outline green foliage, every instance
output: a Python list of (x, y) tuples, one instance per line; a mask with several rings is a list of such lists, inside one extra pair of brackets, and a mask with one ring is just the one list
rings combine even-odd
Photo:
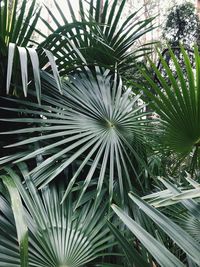
[[(170, 219), (168, 218), (159, 211), (152, 207), (134, 194), (130, 193), (129, 195), (133, 202), (151, 218), (172, 240), (180, 246), (183, 251), (195, 262), (199, 265), (200, 263), (200, 257), (199, 244), (184, 230)], [(125, 212), (115, 205), (111, 205), (114, 211), (126, 225), (131, 231), (141, 242), (152, 255), (159, 264), (164, 267), (167, 266), (184, 266), (176, 257), (159, 242), (154, 238), (137, 223), (126, 214)]]
[[(24, 216), (22, 202), (18, 191), (14, 181), (13, 180), (10, 176), (6, 175), (0, 177), (2, 179), (5, 186), (8, 190), (10, 196), (11, 202), (12, 211), (14, 216), (14, 222), (12, 222), (16, 225), (17, 235), (19, 246), (19, 257), (21, 265), (21, 267), (27, 267), (28, 265), (28, 230)], [(0, 206), (2, 206), (2, 202), (1, 204)], [(5, 229), (2, 230), (5, 231)]]
[[(66, 1), (72, 17), (72, 22), (71, 24), (60, 7), (54, 0), (55, 6), (62, 19), (62, 22), (58, 22), (53, 13), (47, 8), (50, 17), (57, 27), (55, 31), (46, 21), (42, 20), (51, 33), (48, 37), (43, 34), (42, 35), (45, 39), (43, 43), (39, 45), (51, 51), (57, 58), (56, 62), (58, 66), (61, 75), (74, 71), (74, 67), (78, 68), (82, 67), (83, 62), (77, 52), (79, 52), (85, 60), (84, 64), (88, 65), (90, 67), (96, 65), (111, 69), (114, 71), (117, 65), (117, 70), (121, 73), (136, 65), (136, 60), (151, 50), (148, 44), (137, 47), (137, 42), (140, 38), (153, 29), (152, 22), (154, 19), (153, 17), (137, 20), (141, 13), (141, 9), (132, 13), (125, 19), (123, 19), (123, 13), (125, 8), (126, 0), (112, 0), (110, 3), (109, 0), (101, 1), (89, 1), (79, 0), (78, 15), (76, 18), (76, 13), (68, 0)], [(130, 57), (133, 59), (130, 65)], [(41, 60), (43, 60), (43, 56), (41, 54)]]
[[(1, 165), (11, 160), (13, 163), (26, 161), (39, 156), (43, 158), (42, 162), (37, 164), (31, 172), (33, 178), (37, 186), (43, 187), (74, 162), (81, 159), (81, 162), (72, 176), (66, 191), (65, 196), (69, 193), (75, 182), (82, 172), (84, 171), (84, 184), (80, 195), (80, 199), (88, 187), (93, 177), (98, 176), (99, 181), (97, 187), (97, 199), (101, 192), (104, 180), (108, 179), (110, 199), (112, 201), (113, 193), (114, 181), (118, 180), (122, 204), (124, 201), (124, 190), (131, 190), (135, 183), (131, 179), (131, 173), (137, 178), (134, 161), (144, 164), (144, 160), (142, 155), (137, 149), (138, 144), (144, 140), (143, 135), (144, 130), (148, 128), (147, 121), (144, 117), (143, 106), (138, 106), (137, 101), (139, 96), (132, 97), (129, 90), (124, 93), (121, 81), (116, 77), (112, 78), (108, 71), (101, 73), (100, 69), (96, 69), (96, 77), (89, 71), (69, 78), (62, 87), (63, 95), (56, 93), (56, 84), (52, 77), (46, 74), (42, 74), (45, 81), (43, 85), (42, 106), (32, 102), (12, 99), (12, 102), (20, 104), (21, 108), (5, 108), (3, 109), (15, 112), (19, 112), (23, 115), (19, 118), (5, 119), (7, 121), (25, 124), (25, 128), (4, 133), (14, 135), (19, 134), (20, 139), (24, 134), (24, 140), (6, 147), (19, 147), (26, 146), (24, 151), (23, 156), (19, 153), (14, 156), (15, 160), (13, 161), (13, 155), (8, 156), (1, 158)], [(38, 144), (38, 149), (35, 148), (35, 144)], [(37, 136), (32, 136), (34, 131)], [(89, 171), (85, 171), (89, 167)]]
[[(163, 29), (163, 36), (168, 45), (170, 43), (171, 48), (176, 56), (185, 77), (187, 76), (187, 71), (185, 68), (184, 60), (180, 49), (179, 44), (182, 44), (187, 51), (188, 56), (189, 56), (192, 67), (194, 68), (195, 63), (193, 49), (194, 44), (197, 44), (199, 47), (200, 30), (199, 32), (200, 27), (200, 23), (198, 15), (194, 3), (187, 2), (179, 5), (176, 5), (170, 10), (166, 20), (166, 23)], [(168, 49), (167, 48), (163, 50), (162, 54), (173, 73), (174, 77), (177, 77), (177, 73), (176, 73), (173, 61), (171, 57)], [(158, 65), (163, 74), (167, 79), (168, 75), (162, 65), (160, 59)]]
[[(0, 20), (1, 21), (0, 28), (0, 76), (1, 80), (0, 91), (0, 95), (10, 94), (22, 96), (23, 95), (27, 97), (28, 83), (34, 82), (35, 89), (37, 93), (38, 102), (40, 103), (41, 91), (40, 70), (39, 63), (40, 65), (38, 54), (31, 44), (31, 38), (36, 29), (36, 25), (40, 16), (41, 8), (37, 8), (36, 4), (36, 0), (32, 1), (29, 7), (27, 1), (21, 1), (16, 0), (12, 1), (7, 0), (1, 1)], [(49, 51), (45, 50), (45, 55), (49, 60), (55, 78), (60, 90), (60, 80), (53, 55)], [(32, 66), (33, 75), (30, 75), (30, 66)]]
[(143, 86), (139, 86), (144, 90), (144, 92), (149, 98), (152, 107), (160, 116), (160, 124), (162, 125), (164, 132), (164, 136), (166, 144), (175, 151), (186, 155), (191, 152), (194, 147), (197, 151), (198, 150), (200, 134), (199, 119), (200, 114), (199, 103), (199, 78), (200, 58), (197, 46), (195, 49), (196, 72), (194, 72), (190, 62), (189, 57), (183, 47), (181, 47), (181, 53), (184, 60), (185, 68), (187, 71), (187, 76), (185, 80), (181, 67), (174, 53), (170, 49), (170, 55), (173, 61), (177, 75), (178, 75), (177, 80), (173, 75), (173, 73), (161, 55), (160, 54), (160, 59), (169, 79), (169, 84), (164, 78), (153, 62), (149, 61), (156, 75), (159, 85), (147, 72), (142, 72), (149, 85), (149, 88)]
[[(0, 76), (2, 81), (0, 88), (0, 94), (2, 95), (6, 93), (6, 86), (7, 88), (7, 93), (9, 90), (11, 78), (13, 61), (15, 46), (10, 43), (14, 43), (19, 46), (27, 46), (29, 41), (30, 37), (34, 31), (34, 27), (38, 20), (40, 13), (40, 9), (36, 11), (36, 2), (37, 1), (33, 0), (26, 18), (27, 5), (27, 1), (23, 1), (18, 15), (17, 11), (19, 7), (19, 1), (17, 0), (11, 2), (6, 0), (1, 2), (0, 11), (0, 18), (1, 22), (0, 27), (0, 57), (1, 63), (0, 68)], [(24, 64), (27, 59), (25, 57), (23, 51), (21, 47), (19, 47), (19, 54), (22, 65), (22, 79), (24, 90), (27, 86), (27, 82), (26, 75), (23, 74), (24, 71), (27, 72), (26, 68), (28, 67)], [(14, 79), (15, 83), (18, 83), (19, 78), (15, 75)], [(8, 49), (9, 51), (9, 58), (8, 55)], [(15, 73), (16, 71), (16, 65), (15, 68)]]
[(131, 243), (127, 238), (123, 236), (119, 229), (116, 228), (116, 226), (108, 221), (108, 225), (111, 231), (123, 249), (126, 256), (127, 260), (130, 265), (131, 266), (135, 265), (136, 266), (140, 266), (149, 267), (151, 266), (146, 260)]
[[(57, 266), (68, 266), (75, 267), (82, 266), (98, 257), (106, 254), (105, 250), (113, 245), (113, 239), (106, 224), (105, 212), (108, 202), (103, 200), (105, 194), (102, 193), (95, 208), (91, 201), (95, 196), (94, 192), (90, 192), (81, 202), (76, 210), (73, 209), (77, 206), (76, 191), (70, 194), (61, 206), (60, 204), (64, 189), (62, 183), (58, 186), (55, 185), (47, 186), (39, 192), (36, 188), (29, 175), (27, 166), (24, 164), (19, 164), (18, 167), (20, 171), (14, 170), (8, 167), (4, 170), (7, 172), (5, 180), (13, 179), (24, 203), (23, 212), (18, 209), (18, 214), (24, 215), (29, 233), (28, 262), (28, 266), (48, 267)], [(19, 266), (19, 262), (20, 258), (18, 250), (18, 245), (15, 239), (16, 232), (15, 227), (15, 223), (9, 202), (2, 196), (0, 196), (1, 215), (0, 220), (0, 266)], [(21, 221), (16, 221), (18, 227), (22, 227)], [(21, 266), (27, 266), (22, 263)], [(25, 181), (24, 185), (21, 183)]]
[[(199, 85), (200, 56), (197, 48), (188, 52), (182, 47), (175, 48), (181, 53), (172, 52), (169, 47), (167, 55), (173, 63), (173, 71), (168, 65), (169, 61), (160, 54), (160, 62), (165, 74), (149, 60), (149, 66), (145, 66), (144, 56), (150, 52), (150, 45), (136, 46), (141, 37), (153, 29), (152, 22), (154, 18), (140, 19), (140, 10), (133, 12), (125, 21), (121, 20), (127, 0), (79, 1), (79, 17), (76, 16), (69, 0), (66, 1), (73, 21), (68, 20), (63, 9), (54, 1), (55, 7), (62, 20), (56, 18), (53, 11), (46, 7), (49, 16), (56, 26), (55, 31), (41, 15), (35, 0), (28, 5), (28, 1), (0, 1), (0, 77), (2, 81), (0, 85), (1, 103), (1, 142), (2, 151), (0, 161), (0, 266), (17, 267), (74, 267), (83, 266), (120, 267), (185, 266), (194, 267), (200, 266), (199, 233), (199, 225), (200, 211), (198, 202), (190, 198), (199, 198), (199, 184), (191, 178), (187, 178), (191, 185), (182, 184), (178, 187), (166, 180), (160, 184), (156, 176), (173, 173), (180, 160), (183, 170), (191, 169), (197, 177), (199, 170), (200, 121)], [(154, 183), (160, 190), (144, 197), (161, 210), (157, 210), (133, 193), (127, 194), (131, 190), (141, 195), (152, 190)], [(47, 36), (36, 28), (39, 16), (51, 34)], [(185, 33), (188, 23), (176, 35), (175, 42), (180, 39), (186, 43)], [(159, 117), (158, 121), (151, 118), (151, 113), (144, 111), (148, 104)], [(187, 5), (188, 18), (196, 20), (191, 6)], [(36, 33), (43, 37), (43, 42), (39, 43), (31, 37)], [(192, 62), (189, 52), (194, 54), (195, 66)], [(143, 98), (146, 103), (141, 101), (141, 89), (144, 93)], [(128, 90), (122, 81), (132, 87)], [(111, 202), (117, 203), (112, 205), (114, 214), (110, 206)], [(183, 11), (175, 9), (175, 13)], [(162, 191), (164, 185), (168, 188)]]
[(193, 180), (188, 173), (186, 177), (187, 184), (185, 186), (183, 183), (184, 181), (176, 186), (171, 182), (174, 180), (165, 179), (163, 178), (159, 180), (164, 184), (167, 189), (160, 191), (160, 190), (156, 192), (145, 196), (143, 199), (147, 200), (152, 205), (156, 207), (160, 207), (160, 208), (164, 207), (163, 211), (169, 216), (195, 239), (198, 243), (200, 242), (199, 237), (200, 216), (199, 193), (199, 183)]

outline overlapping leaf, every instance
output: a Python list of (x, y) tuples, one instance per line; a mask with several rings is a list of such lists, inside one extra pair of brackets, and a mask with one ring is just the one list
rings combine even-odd
[[(59, 5), (56, 1), (54, 1), (57, 11), (61, 18), (62, 23), (56, 18), (49, 8), (46, 8), (52, 20), (57, 27), (56, 32), (44, 19), (43, 22), (52, 34), (46, 39), (47, 36), (43, 36), (46, 40), (40, 45), (53, 52), (57, 59), (57, 63), (62, 74), (70, 71), (70, 62), (78, 67), (82, 65), (82, 63), (73, 48), (67, 45), (68, 39), (78, 49), (86, 60), (88, 64), (92, 65), (96, 64), (110, 69), (110, 68), (114, 69), (117, 64), (118, 70), (123, 71), (130, 67), (130, 64), (126, 64), (126, 60), (132, 55), (132, 64), (135, 64), (135, 60), (149, 51), (149, 46), (143, 46), (138, 48), (133, 47), (140, 38), (153, 29), (152, 22), (154, 18), (142, 19), (138, 19), (141, 15), (141, 10), (135, 11), (124, 20), (122, 20), (123, 14), (126, 4), (126, 0), (121, 1), (117, 0), (94, 1), (92, 0), (89, 1), (79, 0), (78, 16), (69, 0), (66, 1), (72, 18), (72, 22), (66, 18), (64, 10)], [(64, 35), (66, 39), (62, 39)]]
[(192, 198), (199, 197), (199, 183), (191, 179), (188, 174), (187, 178), (188, 182), (196, 189), (179, 188), (174, 185), (168, 180), (162, 178), (161, 181), (167, 188), (167, 190), (159, 191), (156, 193), (151, 194), (142, 198), (147, 200), (150, 204), (156, 207), (165, 207), (165, 212), (170, 214), (171, 218), (181, 226), (192, 236), (199, 242), (200, 241), (199, 237), (200, 221), (200, 207), (199, 202)]
[[(136, 195), (132, 193), (129, 193), (129, 196), (138, 207), (149, 217), (170, 237), (186, 254), (192, 260), (199, 265), (200, 263), (200, 252), (199, 245), (194, 238), (193, 238), (181, 227), (159, 211), (154, 208), (140, 198)], [(115, 205), (112, 205), (112, 207), (115, 212), (125, 224), (141, 242), (156, 260), (162, 267), (169, 266), (184, 266), (182, 262), (180, 261), (168, 250), (142, 227), (132, 219), (125, 212)]]
[[(41, 88), (40, 73), (41, 64), (38, 55), (35, 49), (30, 47), (30, 42), (39, 18), (41, 9), (36, 9), (36, 0), (32, 1), (29, 5), (26, 0), (21, 2), (17, 0), (11, 1), (6, 0), (1, 3), (0, 20), (1, 21), (0, 28), (0, 36), (1, 44), (0, 48), (1, 68), (1, 79), (2, 83), (0, 86), (0, 94), (11, 93), (16, 90), (19, 95), (23, 93), (27, 97), (28, 84), (33, 80), (37, 94), (38, 102), (40, 103)], [(54, 58), (51, 52), (45, 50), (44, 54), (46, 58), (46, 63), (50, 63), (50, 70), (52, 69), (55, 78), (57, 82), (58, 88), (60, 91), (60, 85), (58, 73)], [(30, 75), (29, 66), (31, 66), (33, 71), (33, 75)], [(22, 83), (22, 90), (19, 88)]]
[(168, 250), (159, 242), (152, 236), (141, 226), (137, 223), (131, 218), (129, 217), (127, 213), (117, 206), (113, 204), (112, 207), (114, 211), (119, 217), (123, 222), (130, 230), (140, 241), (150, 253), (162, 267), (168, 266), (179, 267), (183, 267), (184, 265)]

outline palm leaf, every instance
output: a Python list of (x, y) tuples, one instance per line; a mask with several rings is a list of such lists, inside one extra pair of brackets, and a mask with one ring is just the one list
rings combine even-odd
[[(19, 265), (22, 267), (27, 267), (28, 265), (28, 232), (27, 225), (26, 221), (24, 217), (24, 212), (22, 202), (18, 191), (14, 182), (10, 176), (2, 175), (0, 178), (2, 179), (4, 184), (8, 190), (10, 196), (11, 202), (12, 211), (14, 216), (14, 221), (16, 226), (18, 242), (19, 244), (19, 255), (18, 260), (21, 264)], [(0, 259), (3, 255), (3, 253), (7, 254), (7, 251), (2, 248), (2, 250), (0, 250)], [(7, 205), (4, 200), (0, 198), (1, 207)], [(2, 213), (3, 212), (5, 208), (1, 208)], [(5, 231), (7, 228), (2, 229)]]
[[(35, 49), (33, 48), (18, 47), (18, 50), (19, 54), (18, 54), (20, 62), (21, 76), (23, 91), (24, 96), (27, 97), (28, 85), (28, 56), (30, 56), (34, 76), (33, 77), (38, 101), (40, 105), (41, 101), (41, 89), (40, 68), (38, 55)], [(10, 91), (10, 87), (13, 70), (13, 60), (16, 53), (16, 45), (12, 43), (9, 44), (8, 53), (7, 75), (7, 85), (6, 83), (7, 93), (11, 92)], [(60, 78), (55, 61), (53, 54), (49, 51), (45, 49), (45, 53), (48, 59), (49, 59), (50, 65), (52, 69), (54, 77), (57, 83), (57, 87), (61, 93), (61, 83)], [(32, 79), (32, 75), (30, 79), (31, 81)]]
[[(192, 198), (199, 197), (198, 187), (197, 189), (190, 189), (184, 188), (180, 186), (178, 187), (168, 180), (163, 178), (159, 178), (159, 179), (167, 188), (167, 190), (159, 191), (155, 193), (144, 196), (143, 199), (148, 200), (148, 202), (152, 205), (156, 207), (163, 207), (168, 206), (179, 203), (181, 202), (185, 207), (191, 214), (193, 216), (197, 218), (198, 220), (200, 217), (200, 205)], [(189, 179), (189, 180), (191, 184), (191, 179)], [(194, 184), (194, 181), (192, 181), (192, 184)], [(197, 184), (195, 181), (195, 185), (197, 186)]]
[[(0, 38), (1, 42), (0, 57), (6, 60), (2, 62), (1, 66), (4, 70), (1, 70), (1, 79), (4, 83), (5, 80), (7, 85), (1, 84), (2, 90), (6, 89), (7, 94), (12, 93), (17, 90), (18, 94), (21, 94), (19, 87), (19, 74), (21, 71), (21, 77), (23, 92), (24, 96), (27, 96), (28, 82), (34, 80), (37, 94), (38, 102), (40, 103), (41, 88), (40, 75), (40, 66), (38, 57), (38, 53), (34, 48), (30, 48), (26, 49), (25, 46), (29, 46), (30, 44), (31, 37), (35, 30), (35, 28), (39, 18), (41, 9), (37, 10), (36, 5), (36, 0), (32, 1), (30, 6), (27, 5), (27, 1), (22, 1), (21, 3), (17, 0), (13, 1), (5, 1), (4, 5), (1, 5), (1, 21), (3, 22), (0, 26)], [(55, 62), (54, 58), (51, 52), (45, 50), (46, 52), (45, 54), (49, 60), (53, 71), (54, 76), (57, 82), (59, 90), (61, 88), (59, 74)], [(28, 66), (32, 64), (33, 73), (33, 77), (28, 77)], [(28, 55), (30, 58), (31, 64), (29, 64), (29, 59)], [(3, 90), (1, 93), (2, 94), (6, 93)], [(20, 64), (17, 64), (18, 58)], [(7, 76), (6, 73), (6, 68), (7, 70)], [(19, 9), (19, 12), (16, 11)], [(18, 50), (18, 53), (15, 51)]]
[(162, 267), (169, 266), (174, 266), (172, 267), (181, 266), (179, 267), (184, 266), (176, 257), (159, 242), (153, 237), (144, 229), (141, 226), (128, 216), (128, 214), (126, 213), (117, 206), (113, 204), (112, 208), (114, 211), (119, 217), (123, 222), (130, 230), (140, 241), (146, 248), (150, 253)]
[(151, 266), (140, 254), (130, 243), (127, 239), (128, 238), (124, 237), (120, 230), (113, 224), (109, 222), (108, 221), (108, 225), (111, 231), (120, 245), (123, 249), (127, 259), (130, 265), (133, 266), (139, 267), (140, 266), (149, 267)]
[[(200, 206), (198, 202), (192, 199), (196, 197), (196, 190), (198, 190), (199, 184), (195, 181), (191, 179), (188, 174), (187, 179), (193, 187), (194, 185), (196, 189), (189, 189), (179, 187), (179, 189), (171, 183), (165, 179), (161, 179), (161, 182), (167, 187), (168, 195), (166, 195), (166, 190), (160, 191), (146, 196), (143, 198), (147, 199), (150, 204), (156, 207), (169, 207), (164, 211), (169, 213), (172, 219), (189, 233), (195, 239), (199, 242), (199, 231), (200, 219), (199, 221), (200, 215)], [(182, 205), (185, 207), (186, 209), (181, 208)], [(176, 205), (177, 203), (181, 203), (181, 205)]]
[(199, 245), (195, 241), (189, 234), (176, 224), (160, 212), (151, 206), (135, 195), (131, 193), (129, 195), (130, 197), (139, 207), (141, 209), (157, 224), (158, 224), (160, 228), (174, 240), (177, 244), (192, 260), (198, 264), (200, 264), (200, 252)]
[[(68, 7), (70, 11), (72, 19), (72, 23), (69, 22), (64, 15), (63, 11), (55, 1), (55, 7), (62, 18), (63, 22), (59, 24), (50, 10), (48, 8), (49, 15), (58, 27), (55, 31), (44, 21), (45, 24), (50, 32), (52, 32), (52, 39), (49, 35), (50, 42), (45, 40), (42, 46), (53, 52), (57, 59), (57, 63), (59, 66), (61, 61), (63, 65), (58, 67), (62, 75), (69, 71), (69, 66), (72, 64), (81, 65), (80, 59), (75, 52), (75, 54), (71, 54), (72, 50), (65, 46), (61, 46), (62, 42), (62, 36), (64, 36), (71, 40), (86, 60), (88, 65), (92, 65), (96, 64), (108, 68), (115, 68), (118, 64), (118, 70), (127, 68), (126, 60), (130, 57), (130, 52), (127, 51), (138, 41), (138, 39), (153, 29), (152, 22), (154, 18), (149, 18), (145, 20), (138, 20), (140, 9), (132, 14), (121, 24), (121, 19), (125, 8), (126, 0), (121, 1), (117, 0), (112, 0), (110, 4), (108, 0), (106, 0), (100, 8), (100, 1), (95, 1), (91, 0), (87, 2), (82, 0), (79, 0), (79, 13), (80, 18), (75, 15), (76, 13), (69, 1), (67, 1)], [(139, 49), (135, 48), (131, 54), (134, 61), (138, 56), (140, 57), (148, 51), (149, 47), (140, 47)], [(73, 29), (68, 28), (66, 32), (66, 26), (74, 25)]]
[[(103, 192), (98, 203), (95, 210), (92, 203), (93, 201), (94, 193), (89, 193), (85, 200), (81, 202), (79, 208), (74, 212), (73, 208), (77, 205), (74, 201), (75, 192), (69, 195), (67, 199), (60, 205), (63, 193), (63, 185), (57, 187), (53, 185), (44, 188), (40, 194), (31, 180), (28, 171), (26, 164), (19, 164), (19, 168), (20, 172), (14, 170), (10, 168), (5, 168), (8, 174), (15, 182), (19, 192), (24, 202), (25, 215), (29, 231), (29, 244), (28, 248), (29, 252), (29, 266), (47, 267), (58, 266), (82, 266), (96, 258), (103, 255), (107, 248), (113, 246), (112, 237), (109, 233), (109, 229), (106, 226), (105, 210), (107, 210), (107, 202), (103, 201), (104, 194)], [(3, 214), (0, 218), (0, 245), (0, 266), (19, 266), (19, 255), (17, 252), (17, 244), (13, 238), (14, 224), (12, 217), (12, 212), (6, 200), (2, 196), (2, 203), (5, 203), (6, 208), (2, 210)], [(3, 244), (12, 249), (4, 249)], [(22, 185), (22, 179), (25, 179), (25, 186)]]
[[(199, 266), (200, 260), (199, 244), (196, 241), (185, 229), (186, 227), (182, 228), (175, 223), (165, 215), (151, 206), (145, 202), (135, 194), (129, 192), (129, 196), (132, 200), (146, 215), (152, 219), (154, 223), (155, 223), (186, 253), (187, 257)], [(133, 220), (123, 211), (118, 207), (116, 205), (112, 205), (112, 207), (115, 212), (126, 225), (134, 234), (141, 242), (161, 266), (183, 266), (183, 264), (168, 251), (162, 245)], [(179, 223), (181, 217), (179, 214), (177, 223)], [(169, 261), (173, 261), (170, 264)]]
[[(109, 175), (109, 185), (110, 199), (112, 199), (114, 182), (117, 178), (123, 203), (124, 188), (132, 188), (133, 184), (131, 180), (131, 175), (135, 174), (137, 180), (137, 174), (134, 165), (133, 160), (144, 164), (142, 156), (136, 149), (138, 144), (142, 142), (143, 138), (143, 133), (146, 128), (148, 122), (144, 117), (143, 106), (137, 106), (138, 96), (132, 98), (129, 91), (123, 92), (121, 81), (117, 81), (117, 75), (113, 81), (107, 70), (103, 74), (97, 69), (96, 78), (89, 70), (87, 73), (81, 73), (69, 80), (63, 87), (63, 97), (55, 91), (56, 84), (53, 77), (44, 73), (43, 76), (45, 80), (43, 87), (46, 93), (42, 95), (43, 106), (41, 106), (32, 102), (12, 99), (16, 103), (20, 104), (23, 108), (19, 109), (6, 108), (6, 110), (26, 114), (26, 117), (22, 118), (7, 119), (7, 121), (14, 122), (31, 123), (33, 127), (10, 132), (5, 134), (24, 134), (34, 132), (39, 133), (34, 137), (26, 137), (23, 141), (7, 146), (10, 147), (26, 146), (38, 142), (40, 148), (27, 153), (27, 155), (22, 157), (14, 162), (19, 162), (31, 159), (39, 155), (44, 155), (45, 160), (32, 170), (31, 174), (37, 186), (43, 187), (52, 180), (67, 167), (72, 163), (78, 159), (82, 161), (68, 185), (65, 196), (69, 193), (75, 182), (87, 165), (90, 165), (89, 171), (85, 174), (85, 180), (82, 192), (79, 198), (80, 200), (94, 176), (98, 175), (99, 179), (97, 187), (97, 199), (101, 191), (105, 176)], [(5, 162), (5, 158), (1, 159)]]
[[(198, 144), (200, 136), (199, 111), (199, 101), (198, 97), (199, 95), (198, 76), (198, 71), (194, 74), (190, 62), (189, 57), (183, 47), (181, 47), (181, 54), (184, 60), (185, 68), (187, 73), (185, 77), (174, 53), (170, 49), (170, 55), (174, 65), (177, 76), (177, 80), (167, 64), (167, 63), (160, 54), (160, 58), (162, 65), (168, 76), (169, 84), (165, 79), (155, 65), (155, 64), (150, 61), (151, 66), (155, 72), (156, 76), (159, 81), (159, 85), (148, 73), (142, 72), (149, 86), (149, 88), (143, 86), (143, 90), (148, 97), (154, 110), (160, 115), (161, 120), (161, 124), (164, 128), (165, 132), (165, 140), (167, 145), (175, 151), (184, 154), (188, 154), (194, 148), (198, 149), (199, 144)], [(195, 52), (196, 70), (200, 69), (199, 68), (200, 57), (197, 48), (195, 48)]]

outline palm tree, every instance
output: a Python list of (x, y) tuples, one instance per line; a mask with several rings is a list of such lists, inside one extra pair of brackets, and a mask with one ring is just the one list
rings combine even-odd
[[(138, 87), (143, 90), (151, 101), (151, 105), (163, 120), (158, 124), (148, 120), (148, 115), (144, 110), (146, 104), (139, 105), (141, 95), (125, 87), (120, 76), (128, 67), (127, 62), (131, 54), (134, 65), (140, 57), (150, 51), (147, 46), (136, 48), (130, 53), (129, 49), (139, 38), (152, 29), (151, 24), (152, 18), (136, 21), (137, 12), (133, 13), (120, 25), (120, 20), (126, 1), (113, 0), (111, 7), (108, 0), (102, 2), (89, 0), (86, 9), (82, 0), (79, 1), (80, 20), (75, 16), (70, 1), (66, 0), (72, 16), (72, 22), (68, 22), (62, 9), (55, 1), (55, 7), (63, 20), (61, 24), (51, 10), (47, 9), (56, 26), (55, 30), (41, 18), (48, 27), (51, 34), (47, 36), (37, 30), (36, 23), (40, 15), (40, 9), (35, 8), (35, 1), (32, 2), (26, 19), (26, 1), (22, 1), (21, 10), (17, 16), (18, 0), (10, 2), (5, 0), (0, 12), (1, 29), (0, 38), (1, 76), (4, 81), (1, 85), (5, 103), (3, 109), (5, 116), (1, 114), (3, 154), (0, 159), (0, 266), (63, 267), (94, 266), (98, 267), (161, 266), (183, 266), (187, 261), (189, 266), (200, 266), (200, 253), (198, 241), (188, 229), (177, 223), (160, 211), (152, 207), (134, 193), (126, 194), (131, 190), (141, 194), (148, 189), (143, 187), (143, 177), (149, 177), (149, 172), (146, 141), (150, 139), (157, 128), (162, 127), (165, 136), (174, 151), (185, 154), (195, 147), (198, 152), (199, 140), (199, 91), (199, 53), (195, 48), (196, 72), (195, 78), (187, 54), (182, 47), (182, 52), (187, 71), (187, 80), (185, 81), (176, 57), (171, 53), (179, 80), (174, 78), (163, 58), (161, 60), (171, 82), (167, 83), (151, 61), (150, 64), (157, 76), (158, 84), (143, 70), (143, 75), (146, 82)], [(199, 204), (192, 200), (184, 199), (183, 204), (189, 217), (191, 212), (195, 223), (199, 214)], [(181, 192), (168, 183), (167, 197), (175, 198), (180, 202)], [(34, 42), (35, 48), (30, 46), (32, 32), (39, 33), (45, 40), (41, 43)], [(11, 12), (7, 9), (10, 3)], [(185, 145), (182, 150), (182, 141)], [(128, 226), (129, 230), (123, 224)]]

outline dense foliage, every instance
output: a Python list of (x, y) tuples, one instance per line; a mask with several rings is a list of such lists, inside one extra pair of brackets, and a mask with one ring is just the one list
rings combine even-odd
[[(200, 206), (198, 202), (200, 195), (199, 183), (200, 109), (200, 55), (197, 45), (189, 51), (177, 43), (179, 54), (169, 46), (167, 50), (173, 65), (173, 71), (161, 51), (156, 51), (164, 72), (150, 59), (152, 44), (139, 45), (142, 36), (153, 30), (153, 18), (142, 17), (142, 10), (136, 10), (123, 20), (123, 16), (126, 0), (98, 1), (79, 1), (79, 16), (76, 16), (70, 1), (66, 1), (73, 20), (68, 20), (63, 9), (54, 0), (55, 8), (60, 18), (55, 17), (54, 12), (46, 7), (49, 16), (54, 23), (55, 29), (41, 16), (41, 9), (33, 0), (29, 6), (28, 1), (0, 0), (0, 88), (1, 102), (0, 125), (1, 129), (0, 152), (0, 267), (76, 267), (80, 266), (117, 267), (155, 267), (200, 266), (199, 232), (200, 228)], [(49, 36), (37, 29), (37, 24), (39, 17), (48, 28)], [(190, 20), (196, 21), (196, 16)], [(188, 9), (195, 11), (188, 5)]]

